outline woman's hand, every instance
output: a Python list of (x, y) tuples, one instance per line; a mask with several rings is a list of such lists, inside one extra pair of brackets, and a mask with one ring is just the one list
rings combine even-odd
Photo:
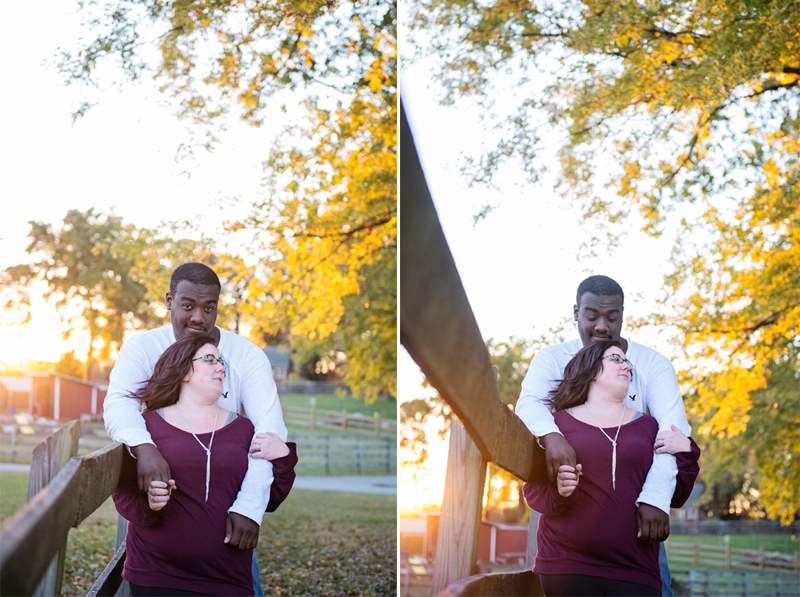
[(668, 453), (673, 455), (682, 452), (687, 452), (691, 451), (691, 443), (688, 437), (683, 434), (675, 425), (671, 425), (671, 430), (663, 430), (658, 433), (654, 446), (655, 453), (658, 454)]
[(268, 460), (273, 460), (288, 455), (290, 450), (277, 434), (270, 432), (260, 433), (255, 435), (250, 451), (251, 456), (255, 458), (262, 458)]
[(559, 467), (557, 477), (557, 486), (559, 494), (564, 497), (570, 496), (578, 486), (579, 478), (582, 473), (582, 464), (577, 464), (575, 468), (568, 465), (563, 465)]
[(175, 481), (171, 479), (166, 483), (159, 481), (151, 481), (150, 485), (147, 492), (148, 504), (151, 510), (156, 511), (160, 510), (165, 507), (170, 498), (172, 490), (177, 489)]

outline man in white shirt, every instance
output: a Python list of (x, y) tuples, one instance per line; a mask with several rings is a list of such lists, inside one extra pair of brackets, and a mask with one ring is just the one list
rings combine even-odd
[[(104, 418), (107, 431), (114, 440), (126, 444), (137, 461), (139, 489), (145, 493), (152, 480), (168, 482), (171, 477), (169, 467), (150, 437), (141, 414), (141, 402), (128, 396), (151, 376), (157, 361), (165, 349), (177, 340), (192, 334), (206, 334), (214, 338), (227, 366), (223, 386), (223, 392), (217, 403), (225, 409), (245, 415), (254, 423), (256, 433), (272, 432), (285, 441), (287, 434), (269, 361), (264, 352), (248, 340), (215, 326), (220, 289), (219, 277), (208, 266), (198, 263), (188, 263), (180, 266), (173, 272), (166, 298), (166, 307), (170, 313), (171, 325), (134, 335), (123, 344), (111, 374), (108, 392), (104, 404)], [(248, 470), (236, 500), (229, 510), (226, 525), (226, 542), (241, 549), (253, 549), (258, 541), (260, 525), (267, 507), (273, 478), (272, 465), (267, 459), (249, 457)], [(262, 595), (254, 559), (254, 583), (258, 594)]]
[[(542, 402), (563, 376), (564, 367), (581, 347), (591, 342), (604, 339), (618, 340), (633, 366), (633, 376), (624, 406), (652, 415), (659, 422), (659, 430), (670, 430), (673, 424), (688, 437), (691, 433), (674, 369), (668, 359), (656, 351), (621, 337), (624, 294), (618, 283), (605, 276), (591, 276), (579, 284), (574, 312), (580, 338), (542, 349), (534, 356), (522, 385), (521, 393), (515, 411), (545, 450), (549, 478), (554, 484), (559, 465), (576, 466), (575, 452), (556, 426), (550, 408)], [(675, 489), (677, 470), (676, 458), (670, 454), (654, 454), (653, 463), (637, 503), (637, 514), (640, 539), (650, 542), (662, 542), (668, 537), (670, 503)], [(663, 543), (661, 547), (662, 577), (665, 595), (671, 595), (669, 588), (669, 575)]]

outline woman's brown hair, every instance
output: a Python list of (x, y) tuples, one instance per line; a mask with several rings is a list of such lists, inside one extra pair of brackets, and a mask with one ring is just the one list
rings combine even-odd
[(153, 374), (138, 390), (129, 396), (139, 399), (145, 404), (145, 413), (177, 403), (180, 394), (181, 384), (184, 378), (192, 370), (194, 356), (201, 347), (207, 344), (217, 345), (212, 337), (205, 335), (192, 335), (174, 342), (162, 354), (155, 366)]
[(616, 340), (602, 340), (586, 345), (569, 361), (564, 370), (564, 378), (560, 380), (557, 388), (549, 392), (548, 397), (544, 402), (550, 405), (554, 411), (559, 411), (586, 403), (590, 383), (601, 373), (603, 366), (603, 354), (611, 347), (621, 348), (620, 342)]

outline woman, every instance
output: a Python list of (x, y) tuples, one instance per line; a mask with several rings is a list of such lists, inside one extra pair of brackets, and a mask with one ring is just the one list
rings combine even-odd
[(672, 505), (681, 505), (687, 499), (698, 472), (699, 447), (675, 429), (659, 435), (655, 418), (625, 407), (623, 403), (632, 377), (631, 365), (617, 341), (608, 340), (588, 344), (567, 364), (561, 384), (548, 396), (556, 423), (577, 454), (576, 468), (561, 466), (555, 487), (548, 482), (544, 463), (524, 489), (526, 500), (532, 509), (541, 513), (537, 533), (537, 553), (533, 570), (539, 574), (546, 595), (661, 595), (661, 581), (658, 560), (658, 544), (648, 544), (638, 539), (636, 501), (652, 463), (654, 447), (660, 453), (675, 450), (679, 468), (677, 488)]
[(144, 417), (148, 430), (175, 477), (167, 483), (152, 481), (146, 496), (138, 492), (135, 465), (129, 461), (124, 464), (119, 486), (112, 496), (117, 509), (129, 522), (126, 542), (127, 556), (122, 577), (130, 583), (132, 595), (255, 595), (252, 574), (253, 549), (240, 550), (226, 544), (225, 525), (228, 510), (235, 500), (248, 467), (248, 453), (272, 460), (274, 477), (269, 509), (274, 510), (290, 489), (294, 479), (295, 447), (286, 445), (274, 434), (260, 435), (250, 448), (255, 428), (247, 418), (221, 408), (216, 403), (222, 393), (225, 365), (211, 337), (199, 335), (185, 338), (174, 343), (161, 355), (151, 378), (133, 395), (146, 405)]

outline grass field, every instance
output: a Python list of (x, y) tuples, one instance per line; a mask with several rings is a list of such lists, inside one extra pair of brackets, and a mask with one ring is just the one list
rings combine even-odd
[[(797, 535), (730, 535), (730, 547), (736, 549), (758, 549), (763, 547), (765, 551), (776, 551), (790, 554), (800, 548)], [(693, 545), (697, 541), (701, 546), (708, 545), (715, 547), (723, 547), (723, 540), (721, 536), (713, 535), (671, 535), (667, 541), (672, 544)]]
[[(261, 583), (267, 595), (286, 596), (387, 596), (396, 594), (396, 496), (328, 492), (294, 489), (278, 511), (266, 516), (261, 528), (261, 537), (256, 551), (261, 570)], [(62, 595), (71, 597), (85, 594), (110, 558), (113, 550), (117, 516), (110, 499), (78, 527), (70, 532)], [(4, 520), (24, 503), (27, 490), (27, 474), (3, 473), (0, 479), (0, 495)]]

